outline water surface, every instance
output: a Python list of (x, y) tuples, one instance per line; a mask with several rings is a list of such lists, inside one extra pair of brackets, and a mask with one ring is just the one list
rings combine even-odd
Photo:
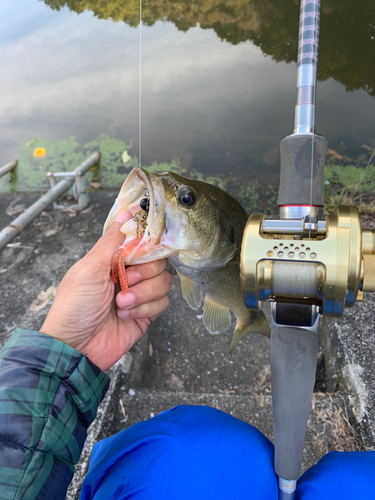
[[(163, 1), (143, 2), (142, 53), (142, 163), (169, 162), (176, 157), (188, 173), (194, 169), (206, 175), (221, 173), (243, 179), (258, 179), (276, 185), (279, 167), (279, 142), (293, 131), (295, 97), (298, 6), (293, 0), (215, 1), (187, 1), (178, 3)], [(25, 154), (31, 155), (39, 137), (54, 143), (75, 136), (78, 147), (66, 153), (61, 149), (62, 164), (72, 164), (88, 151), (81, 148), (102, 134), (133, 145), (128, 151), (131, 156), (138, 156), (139, 31), (138, 1), (113, 0), (110, 4), (96, 0), (16, 0), (3, 0), (0, 9), (0, 56), (2, 61), (0, 83), (0, 166)], [(325, 136), (331, 148), (350, 157), (358, 155), (363, 144), (375, 148), (375, 65), (375, 5), (371, 0), (350, 1), (327, 0), (323, 2), (317, 103), (317, 132)], [(103, 169), (114, 167), (119, 175), (125, 170), (118, 151), (110, 166), (102, 165)], [(28, 190), (27, 179), (19, 175), (17, 190)], [(43, 164), (33, 165), (44, 173), (49, 167), (47, 157)], [(8, 189), (8, 178), (0, 180), (0, 190)], [(103, 184), (119, 184), (117, 175)]]

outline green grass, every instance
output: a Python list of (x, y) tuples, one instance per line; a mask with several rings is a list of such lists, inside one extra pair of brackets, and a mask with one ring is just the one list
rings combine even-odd
[(354, 160), (340, 155), (330, 149), (327, 158), (324, 175), (324, 183), (325, 205), (326, 211), (333, 212), (338, 205), (355, 205), (363, 211), (375, 211), (374, 197), (375, 181), (375, 167), (374, 163), (375, 155), (375, 150), (366, 146), (367, 153), (359, 156)]

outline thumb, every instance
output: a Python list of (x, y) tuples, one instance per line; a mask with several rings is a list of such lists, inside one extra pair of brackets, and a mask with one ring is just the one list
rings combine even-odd
[(111, 225), (94, 246), (89, 253), (92, 254), (96, 254), (98, 260), (111, 262), (114, 255), (117, 251), (119, 247), (125, 240), (125, 235), (120, 230), (124, 223), (132, 218), (132, 213), (127, 210), (121, 210), (116, 213), (115, 218)]

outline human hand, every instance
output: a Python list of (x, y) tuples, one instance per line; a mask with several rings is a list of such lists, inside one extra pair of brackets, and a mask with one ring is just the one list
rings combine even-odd
[(120, 231), (121, 226), (132, 217), (129, 211), (119, 211), (111, 226), (90, 251), (68, 271), (60, 284), (52, 305), (40, 331), (64, 342), (86, 355), (91, 361), (104, 371), (109, 368), (143, 336), (149, 324), (165, 311), (169, 302), (167, 295), (172, 283), (172, 277), (165, 269), (167, 261), (163, 260), (127, 267), (129, 289), (126, 294), (118, 293), (115, 298), (115, 286), (110, 276), (112, 258), (125, 238)]

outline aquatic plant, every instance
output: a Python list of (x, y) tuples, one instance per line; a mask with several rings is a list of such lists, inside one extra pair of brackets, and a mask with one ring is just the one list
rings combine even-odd
[[(16, 172), (17, 170), (17, 176), (10, 179), (10, 190), (25, 191), (37, 191), (49, 188), (49, 183), (46, 175), (48, 171), (59, 172), (70, 171), (77, 167), (85, 158), (84, 153), (80, 151), (81, 147), (74, 137), (70, 137), (56, 142), (43, 138), (35, 138), (21, 143), (18, 148), (19, 154)], [(9, 180), (5, 178), (0, 178), (0, 191), (8, 190), (8, 184)], [(35, 151), (41, 152), (44, 150), (46, 154), (34, 155)]]
[[(121, 185), (128, 170), (138, 165), (137, 159), (132, 157), (124, 164), (122, 158), (123, 153), (132, 147), (132, 142), (128, 144), (121, 140), (102, 134), (93, 141), (86, 143), (83, 147), (77, 142), (75, 137), (54, 141), (50, 141), (44, 138), (35, 138), (21, 143), (18, 148), (19, 156), (16, 171), (16, 176), (11, 177), (10, 181), (5, 177), (0, 178), (0, 191), (40, 191), (50, 188), (46, 173), (50, 171), (55, 172), (72, 171), (78, 166), (91, 154), (95, 151), (99, 151), (101, 155), (100, 163), (88, 172), (84, 178), (89, 182), (97, 182), (106, 187), (116, 187)], [(40, 155), (33, 154), (39, 150), (44, 150), (46, 154)]]
[[(81, 147), (74, 137), (53, 142), (43, 138), (36, 138), (22, 143), (19, 147), (18, 165), (10, 177), (6, 176), (0, 178), (0, 191), (40, 191), (50, 188), (46, 175), (48, 171), (58, 172), (71, 171), (95, 151), (99, 151), (101, 155), (100, 163), (88, 172), (85, 177), (87, 184), (91, 183), (93, 187), (119, 188), (130, 170), (138, 165), (138, 159), (127, 152), (132, 149), (132, 142), (126, 143), (120, 139), (102, 134), (94, 140), (87, 143)], [(363, 211), (375, 211), (375, 203), (372, 198), (375, 191), (375, 150), (364, 144), (364, 153), (353, 159), (333, 150), (328, 150), (325, 172), (325, 207), (327, 212), (333, 212), (337, 205), (355, 204)], [(190, 172), (183, 168), (177, 158), (169, 162), (154, 162), (145, 168), (150, 171), (161, 171), (166, 170), (208, 182), (222, 189), (239, 201), (248, 213), (276, 214), (277, 210), (277, 187), (255, 179), (251, 180), (238, 178), (231, 173), (227, 174), (207, 175), (195, 169)], [(41, 156), (34, 153), (41, 149)]]
[(171, 159), (173, 160), (169, 163), (165, 162), (159, 162), (161, 163), (154, 162), (149, 166), (146, 167), (147, 170), (151, 172), (158, 171), (168, 171), (176, 173), (182, 175), (186, 174), (186, 170), (185, 169), (181, 167), (180, 161), (177, 159)]
[(99, 151), (101, 155), (100, 162), (93, 172), (93, 182), (99, 182), (104, 187), (114, 187), (121, 186), (128, 170), (137, 166), (138, 166), (138, 159), (134, 157), (130, 157), (125, 164), (123, 160), (123, 154), (132, 148), (132, 141), (128, 144), (118, 138), (112, 138), (102, 133), (99, 137), (83, 146), (85, 156), (88, 156), (95, 151)]

